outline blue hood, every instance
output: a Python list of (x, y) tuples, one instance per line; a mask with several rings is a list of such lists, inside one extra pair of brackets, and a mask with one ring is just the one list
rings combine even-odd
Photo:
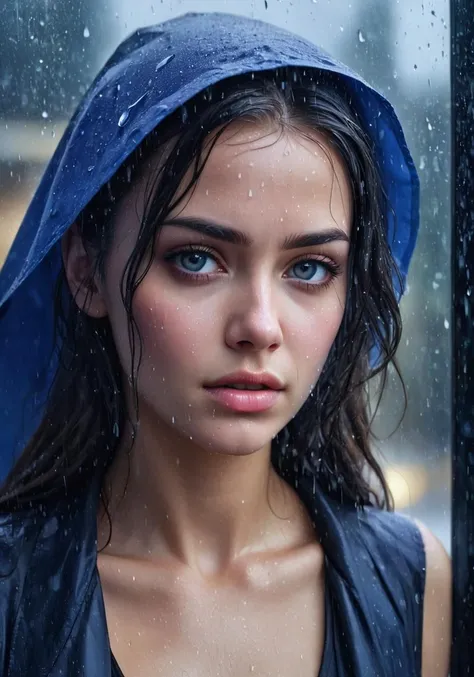
[(0, 478), (4, 475), (16, 455), (37, 425), (53, 371), (49, 364), (53, 343), (53, 288), (60, 264), (59, 240), (92, 198), (140, 143), (164, 118), (202, 90), (224, 79), (235, 75), (289, 66), (322, 69), (340, 74), (350, 89), (367, 133), (375, 143), (379, 168), (392, 211), (387, 214), (389, 244), (405, 281), (418, 230), (419, 186), (415, 167), (407, 147), (400, 124), (390, 104), (357, 75), (306, 40), (277, 27), (248, 18), (220, 13), (200, 14), (191, 13), (136, 32), (121, 44), (94, 81), (68, 126), (34, 196), (0, 275)]

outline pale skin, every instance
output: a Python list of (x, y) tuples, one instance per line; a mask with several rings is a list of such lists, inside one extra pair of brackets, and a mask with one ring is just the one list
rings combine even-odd
[[(300, 409), (318, 378), (344, 314), (352, 207), (349, 182), (342, 162), (323, 137), (312, 131), (310, 140), (297, 132), (248, 124), (232, 125), (214, 148), (192, 196), (167, 221), (156, 244), (153, 264), (136, 292), (133, 310), (143, 341), (143, 357), (138, 380), (139, 420), (126, 491), (122, 499), (128, 468), (125, 453), (119, 453), (107, 479), (113, 523), (111, 543), (97, 556), (112, 649), (125, 676), (241, 677), (245, 675), (307, 677), (319, 675), (324, 643), (324, 554), (310, 519), (296, 493), (275, 473), (270, 462), (271, 440)], [(109, 316), (125, 376), (131, 370), (126, 318), (118, 289), (121, 272), (136, 242), (147, 171), (118, 208), (113, 245), (104, 279), (96, 279), (92, 295), (86, 300), (81, 284), (91, 271), (91, 261), (73, 227), (62, 244), (70, 290), (93, 317)], [(423, 527), (427, 558), (422, 677), (446, 677), (448, 669), (450, 630), (449, 559), (437, 540)], [(284, 385), (273, 408), (259, 413), (232, 412), (212, 399), (203, 386), (238, 369), (272, 372)], [(236, 230), (241, 234), (238, 242), (224, 241), (185, 226), (191, 219)], [(331, 232), (330, 243), (292, 247), (291, 237)], [(99, 549), (108, 536), (106, 521), (99, 515)], [(204, 247), (206, 251), (181, 251), (188, 246)], [(122, 448), (128, 444), (127, 431), (123, 431)]]

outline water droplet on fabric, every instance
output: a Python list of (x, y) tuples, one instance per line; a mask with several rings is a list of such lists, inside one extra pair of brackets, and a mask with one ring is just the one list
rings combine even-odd
[(448, 320), (446, 318), (444, 321), (444, 325), (445, 329), (449, 329), (449, 327), (450, 325)]
[(84, 38), (89, 38), (90, 36), (90, 32), (87, 26), (84, 29), (83, 34)]
[(124, 127), (128, 121), (130, 116), (130, 111), (136, 106), (147, 96), (148, 92), (146, 92), (141, 96), (124, 111), (121, 115), (118, 122), (118, 126), (120, 127)]
[(118, 124), (119, 127), (124, 127), (127, 122), (129, 118), (130, 114), (129, 110), (128, 109), (122, 113), (119, 119)]
[(361, 30), (359, 28), (358, 33), (358, 39), (360, 43), (365, 43), (366, 41), (366, 39)]
[(157, 64), (155, 68), (155, 72), (159, 70), (165, 66), (171, 61), (175, 58), (175, 54), (171, 54), (163, 59)]
[(43, 111), (42, 113), (42, 117), (43, 119), (47, 119), (48, 117), (48, 113), (47, 111)]

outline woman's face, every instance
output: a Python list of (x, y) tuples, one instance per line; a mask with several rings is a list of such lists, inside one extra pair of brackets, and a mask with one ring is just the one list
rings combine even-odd
[[(152, 265), (135, 294), (132, 310), (144, 345), (137, 384), (140, 412), (169, 435), (169, 431), (206, 449), (228, 454), (248, 454), (263, 448), (296, 415), (317, 381), (342, 320), (345, 304), (352, 205), (348, 179), (341, 161), (322, 136), (313, 132), (311, 141), (298, 133), (247, 123), (233, 124), (214, 147), (191, 197), (169, 216), (157, 239)], [(119, 354), (126, 376), (132, 371), (127, 321), (119, 289), (122, 272), (135, 244), (144, 203), (145, 176), (123, 202), (116, 220), (116, 235), (107, 267), (103, 292)], [(242, 390), (245, 385), (259, 390)]]

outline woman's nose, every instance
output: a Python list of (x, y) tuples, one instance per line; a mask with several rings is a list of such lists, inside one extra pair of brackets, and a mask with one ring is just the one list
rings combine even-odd
[(282, 330), (280, 324), (280, 317), (270, 290), (266, 289), (261, 289), (244, 295), (238, 300), (234, 295), (233, 300), (234, 307), (230, 309), (228, 321), (226, 327), (226, 344), (234, 350), (246, 349), (256, 351), (275, 350), (282, 344)]

